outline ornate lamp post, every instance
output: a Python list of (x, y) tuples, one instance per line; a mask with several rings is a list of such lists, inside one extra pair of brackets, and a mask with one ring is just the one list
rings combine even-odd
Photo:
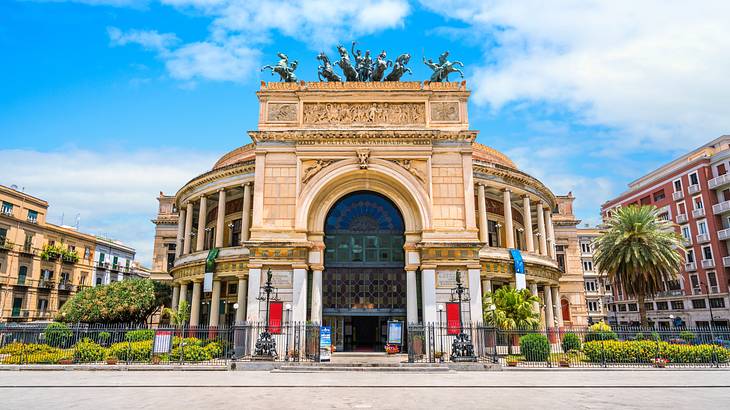
[[(254, 356), (262, 358), (273, 359), (277, 356), (276, 347), (276, 343), (270, 332), (269, 326), (270, 302), (272, 300), (278, 300), (278, 293), (271, 282), (272, 276), (271, 268), (267, 270), (267, 281), (261, 290), (261, 294), (257, 299), (257, 300), (266, 302), (266, 320), (265, 329), (259, 336), (255, 345)], [(274, 293), (274, 298), (270, 297), (272, 293)]]
[(701, 286), (705, 285), (706, 294), (707, 292), (707, 298), (710, 316), (710, 329), (711, 337), (714, 344), (715, 338), (713, 328), (714, 320), (714, 316), (712, 308), (712, 304), (711, 302), (709, 289), (706, 284), (702, 281), (701, 282), (700, 280), (699, 285), (696, 289), (700, 291), (701, 293)]
[(457, 334), (452, 344), (451, 361), (455, 362), (476, 361), (476, 357), (474, 354), (474, 348), (468, 334), (464, 332), (463, 323), (461, 315), (462, 302), (471, 300), (467, 292), (465, 296), (466, 290), (461, 281), (460, 271), (457, 268), (456, 275), (456, 287), (451, 289), (451, 301), (458, 301), (459, 311), (459, 334)]

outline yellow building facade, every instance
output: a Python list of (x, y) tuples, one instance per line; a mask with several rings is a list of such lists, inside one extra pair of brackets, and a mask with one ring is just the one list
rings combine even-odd
[[(207, 173), (194, 177), (173, 196), (161, 195), (154, 250), (154, 271), (169, 271), (173, 285), (173, 305), (187, 299), (191, 305), (191, 325), (264, 320), (266, 307), (260, 300), (262, 285), (269, 270), (286, 320), (329, 324), (338, 345), (348, 338), (368, 341), (379, 336), (387, 320), (427, 323), (443, 320), (444, 305), (453, 301), (451, 290), (459, 277), (468, 290), (469, 300), (461, 306), (464, 321), (482, 322), (482, 296), (498, 287), (524, 283), (515, 272), (515, 258), (509, 249), (518, 249), (525, 268), (524, 285), (545, 300), (543, 312), (548, 327), (563, 327), (561, 284), (562, 271), (557, 264), (555, 218), (559, 199), (541, 182), (520, 170), (502, 153), (475, 142), (477, 131), (469, 129), (467, 102), (470, 94), (465, 83), (391, 82), (303, 83), (263, 83), (258, 93), (259, 117), (257, 130), (248, 132), (254, 142), (226, 154)], [(212, 248), (218, 250), (212, 282), (205, 286), (205, 263)]]

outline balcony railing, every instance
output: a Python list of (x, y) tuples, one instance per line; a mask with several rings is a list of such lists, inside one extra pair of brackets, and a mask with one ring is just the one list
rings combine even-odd
[(685, 269), (687, 272), (696, 271), (697, 269), (696, 262), (688, 262), (686, 263), (685, 264)]
[(692, 214), (694, 218), (701, 218), (705, 216), (705, 209), (703, 208), (700, 208), (692, 210)]
[(726, 212), (730, 212), (730, 201), (724, 201), (712, 206), (712, 208), (715, 215), (721, 214)]
[(30, 215), (27, 219), (28, 222), (33, 224), (37, 224), (38, 222), (38, 221), (37, 217), (30, 217)]
[(52, 280), (48, 279), (41, 279), (39, 283), (39, 287), (42, 288), (46, 288), (51, 289), (54, 284), (54, 282)]
[(710, 241), (710, 235), (707, 233), (703, 233), (705, 234), (700, 234), (696, 236), (696, 240), (698, 244), (700, 244), (705, 243)]
[(58, 290), (61, 291), (73, 291), (73, 286), (70, 281), (63, 281), (58, 283)]
[(702, 268), (705, 269), (711, 269), (715, 267), (715, 264), (714, 259), (705, 259), (701, 261)]
[(719, 241), (720, 240), (726, 240), (730, 239), (730, 228), (726, 228), (728, 229), (724, 229), (720, 230), (717, 232)]
[(693, 194), (700, 192), (700, 186), (699, 184), (696, 184), (688, 186), (688, 192), (690, 195)]
[(688, 222), (688, 218), (687, 214), (678, 214), (676, 217), (676, 222), (679, 224), (683, 224)]
[(691, 238), (689, 238), (683, 237), (682, 240), (684, 246), (687, 247), (691, 246), (693, 243)]
[(673, 196), (673, 200), (677, 201), (682, 199), (684, 198), (684, 194), (682, 190), (674, 192), (673, 191), (672, 198)]
[(726, 267), (730, 267), (730, 256), (726, 257), (723, 257), (723, 266)]
[(708, 181), (708, 186), (710, 189), (714, 189), (722, 187), (722, 186), (730, 184), (730, 177), (728, 174), (724, 174), (714, 178)]
[(7, 251), (12, 249), (13, 245), (13, 243), (9, 241), (6, 237), (0, 237), (0, 251)]
[(30, 314), (29, 310), (16, 308), (13, 308), (11, 312), (11, 317), (14, 318), (27, 318), (31, 315)]
[(12, 208), (4, 208), (0, 209), (0, 214), (4, 215), (5, 216), (12, 217), (13, 215)]

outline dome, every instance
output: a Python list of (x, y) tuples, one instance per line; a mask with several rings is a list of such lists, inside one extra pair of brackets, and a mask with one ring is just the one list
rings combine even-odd
[(217, 161), (213, 167), (213, 170), (219, 169), (236, 163), (239, 163), (251, 160), (255, 158), (254, 149), (254, 143), (249, 143), (249, 144), (242, 146), (231, 151), (224, 155)]
[(516, 169), (516, 165), (504, 154), (492, 148), (485, 145), (474, 142), (473, 147), (473, 156), (475, 160), (499, 164), (508, 167)]

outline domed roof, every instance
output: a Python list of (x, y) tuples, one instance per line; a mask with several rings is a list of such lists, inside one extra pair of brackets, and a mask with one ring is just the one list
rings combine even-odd
[(474, 142), (473, 145), (473, 158), (476, 160), (492, 163), (495, 163), (516, 169), (516, 165), (504, 154), (492, 148), (485, 145)]
[(243, 162), (254, 159), (255, 155), (254, 150), (254, 143), (249, 143), (249, 144), (242, 146), (231, 151), (224, 155), (217, 161), (213, 167), (213, 171), (214, 170), (233, 164)]

